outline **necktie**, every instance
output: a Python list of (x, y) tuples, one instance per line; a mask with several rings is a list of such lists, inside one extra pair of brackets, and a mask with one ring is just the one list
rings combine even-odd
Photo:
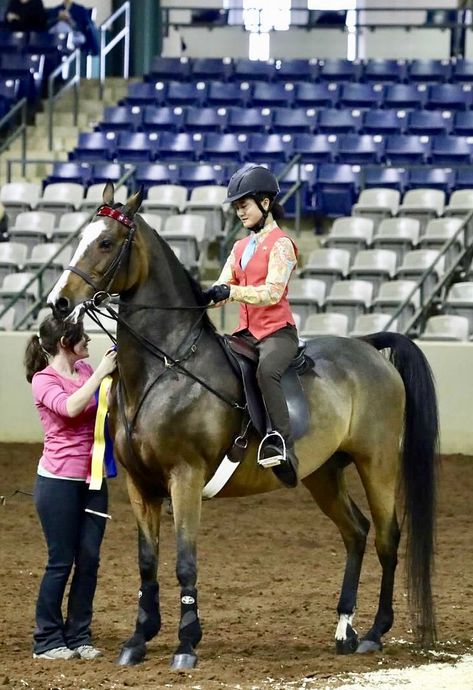
[(241, 267), (244, 271), (249, 261), (255, 252), (256, 248), (256, 237), (254, 234), (251, 238), (244, 251), (241, 260)]

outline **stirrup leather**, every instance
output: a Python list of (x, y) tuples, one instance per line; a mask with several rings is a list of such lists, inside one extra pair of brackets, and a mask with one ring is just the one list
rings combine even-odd
[[(284, 438), (279, 432), (274, 430), (267, 433), (259, 444), (257, 456), (257, 464), (265, 468), (277, 466), (286, 461), (286, 444)], [(280, 451), (266, 457), (263, 456), (264, 448), (269, 443), (277, 448), (281, 447)]]

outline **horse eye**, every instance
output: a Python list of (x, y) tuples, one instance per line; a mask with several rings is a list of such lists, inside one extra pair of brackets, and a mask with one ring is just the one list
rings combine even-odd
[(112, 246), (112, 241), (109, 239), (104, 239), (99, 242), (99, 248), (102, 249), (110, 249)]

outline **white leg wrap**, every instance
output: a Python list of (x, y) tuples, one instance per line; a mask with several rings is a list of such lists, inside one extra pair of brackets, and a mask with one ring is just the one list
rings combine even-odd
[(335, 639), (339, 641), (344, 641), (347, 637), (347, 626), (352, 624), (353, 618), (353, 614), (347, 615), (349, 614), (340, 614), (339, 621), (337, 626), (335, 635)]

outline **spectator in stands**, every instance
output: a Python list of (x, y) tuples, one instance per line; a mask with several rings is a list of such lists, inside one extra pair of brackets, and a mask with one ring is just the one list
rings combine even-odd
[(91, 14), (89, 9), (71, 0), (66, 0), (56, 7), (52, 8), (48, 11), (48, 22), (50, 27), (50, 31), (56, 33), (68, 33), (72, 32), (75, 47), (81, 47), (88, 53), (95, 55), (99, 54), (99, 46), (97, 34), (98, 30), (91, 18)]
[[(97, 403), (95, 393), (104, 377), (113, 372), (116, 366), (116, 352), (108, 349), (95, 371), (84, 360), (89, 356), (88, 340), (81, 323), (62, 322), (50, 315), (41, 323), (38, 334), (30, 337), (25, 354), (26, 379), (32, 383), (33, 396), (45, 433), (43, 453), (39, 463), (34, 495), (35, 503), (48, 547), (48, 562), (40, 587), (36, 608), (36, 626), (34, 634), (34, 658), (67, 660), (75, 658), (94, 659), (102, 654), (92, 645), (90, 628), (93, 600), (96, 588), (100, 548), (105, 529), (107, 506), (107, 487), (104, 481), (99, 490), (90, 490), (86, 482), (90, 469)], [(73, 565), (75, 566), (68, 597), (66, 621), (61, 610), (65, 590)]]
[(296, 355), (298, 348), (298, 337), (294, 319), (287, 297), (289, 279), (297, 263), (297, 250), (295, 244), (278, 226), (277, 221), (283, 217), (283, 208), (274, 201), (279, 191), (278, 182), (272, 173), (263, 166), (247, 164), (233, 175), (228, 185), (227, 200), (232, 204), (245, 229), (252, 231), (249, 236), (236, 242), (216, 283), (206, 293), (208, 302), (219, 303), (229, 300), (240, 302), (240, 321), (236, 333), (247, 339), (259, 352), (257, 378), (265, 403), (272, 430), (263, 446), (263, 457), (280, 463), (272, 469), (283, 484), (289, 487), (296, 487), (298, 463), (291, 433), (288, 410), (281, 384), (282, 375)]
[(7, 27), (13, 31), (30, 31), (39, 32), (47, 30), (47, 15), (42, 0), (10, 0), (5, 13), (5, 20)]

